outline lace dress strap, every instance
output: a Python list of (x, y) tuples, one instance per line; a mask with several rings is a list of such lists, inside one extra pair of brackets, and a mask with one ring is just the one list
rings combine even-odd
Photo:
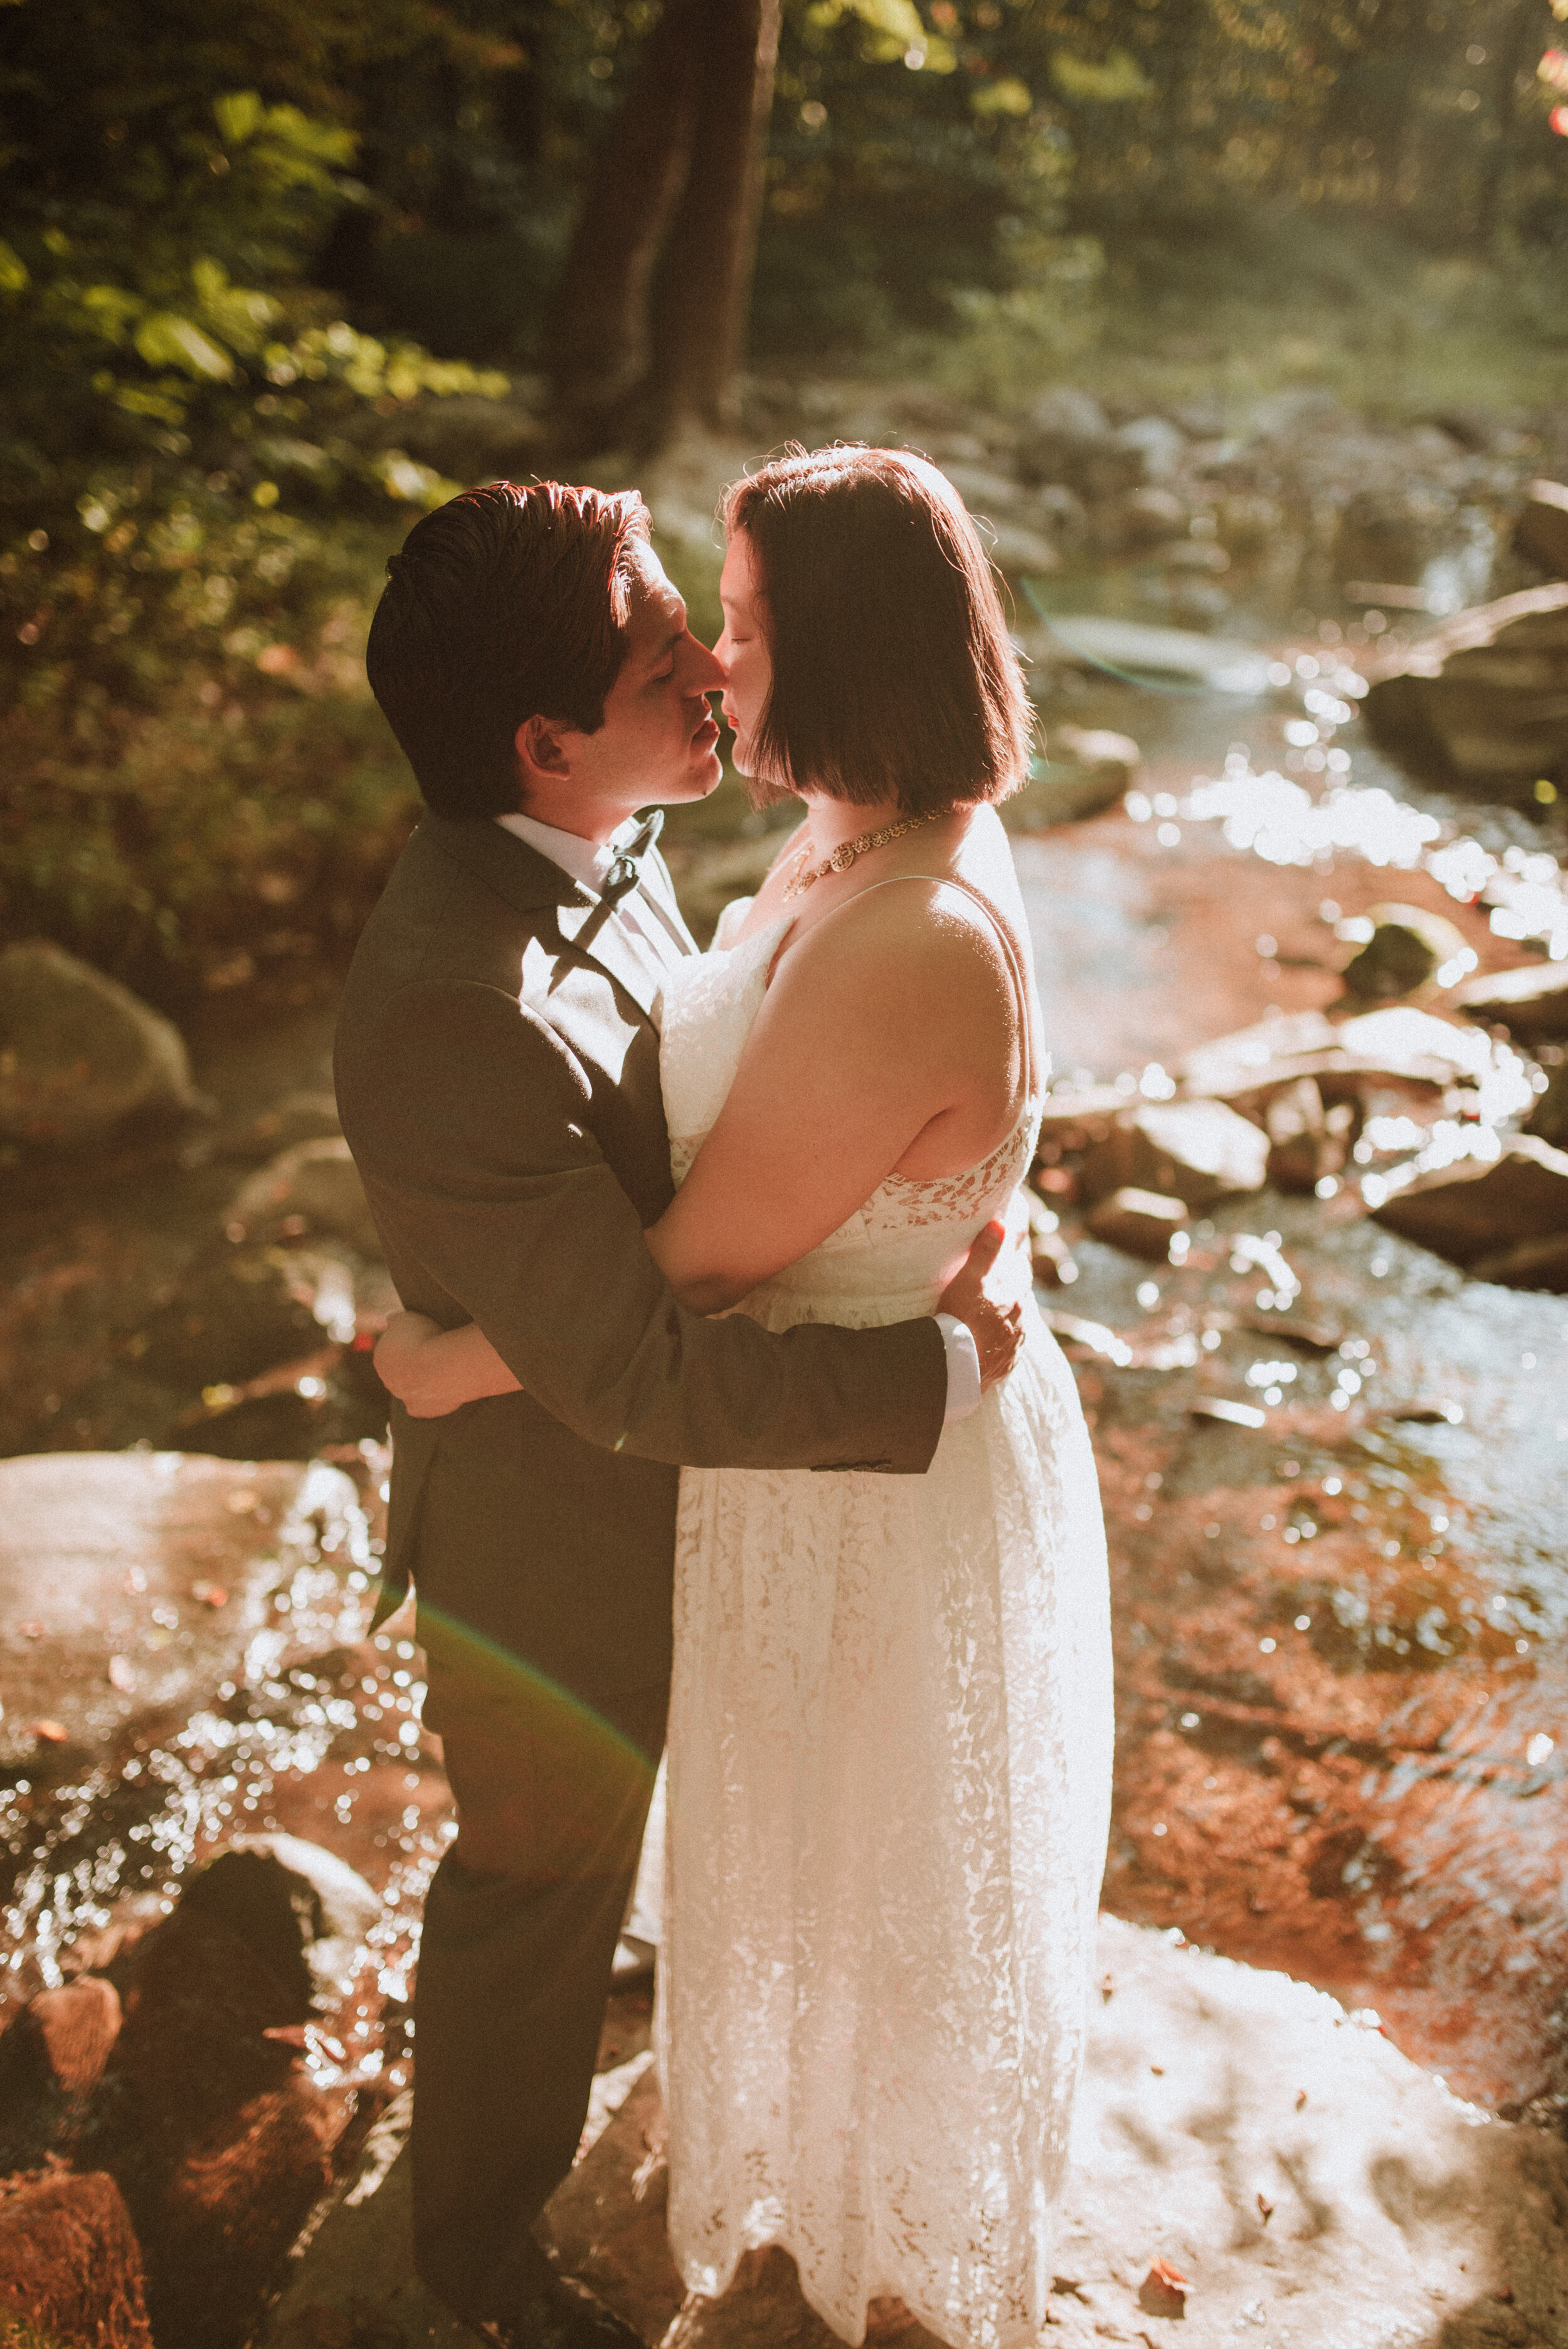
[(1025, 1106), (1030, 1105), (1035, 1100), (1034, 1043), (1027, 988), (1018, 950), (1002, 918), (981, 892), (966, 881), (952, 876), (903, 874), (872, 882), (856, 894), (857, 897), (880, 887), (896, 885), (901, 882), (916, 881), (957, 890), (967, 895), (987, 918), (1000, 942), (1016, 993), (1023, 1044)]

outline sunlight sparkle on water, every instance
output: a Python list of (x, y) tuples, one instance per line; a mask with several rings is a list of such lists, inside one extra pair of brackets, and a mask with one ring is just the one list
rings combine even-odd
[[(1557, 861), (1548, 854), (1509, 847), (1500, 859), (1467, 835), (1445, 841), (1439, 820), (1395, 798), (1380, 787), (1363, 789), (1337, 781), (1318, 797), (1276, 771), (1254, 771), (1243, 750), (1233, 749), (1219, 779), (1199, 779), (1175, 812), (1187, 822), (1220, 822), (1228, 843), (1278, 865), (1306, 865), (1338, 850), (1357, 853), (1375, 867), (1427, 871), (1459, 902), (1484, 901), (1491, 908), (1491, 928), (1499, 937), (1542, 943), (1551, 959), (1568, 959), (1568, 898)], [(1180, 838), (1179, 826), (1171, 823), (1166, 830)]]

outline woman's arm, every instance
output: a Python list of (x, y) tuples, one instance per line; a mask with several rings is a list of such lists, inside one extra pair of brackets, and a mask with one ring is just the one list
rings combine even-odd
[(391, 1316), (374, 1352), (374, 1366), (384, 1385), (415, 1418), (441, 1417), (471, 1401), (521, 1391), (521, 1384), (476, 1323), (445, 1331), (429, 1317), (402, 1310)]
[[(649, 1247), (682, 1303), (701, 1313), (721, 1312), (835, 1231), (923, 1140), (934, 1167), (944, 1160), (930, 1145), (951, 1125), (954, 1146), (986, 1112), (977, 1071), (992, 1064), (1000, 1072), (990, 1107), (1006, 1107), (1011, 991), (996, 970), (994, 950), (971, 922), (913, 885), (854, 899), (786, 951), (754, 1024), (727, 1099), (673, 1204), (646, 1234)], [(962, 1149), (947, 1164), (974, 1163)]]

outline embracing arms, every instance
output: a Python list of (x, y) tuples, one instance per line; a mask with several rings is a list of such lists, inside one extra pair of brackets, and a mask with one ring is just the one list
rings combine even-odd
[(346, 1129), (404, 1302), (445, 1325), (474, 1320), (507, 1371), (504, 1389), (521, 1388), (547, 1413), (594, 1444), (676, 1464), (810, 1467), (872, 1461), (911, 1474), (928, 1466), (942, 1425), (946, 1380), (942, 1336), (930, 1320), (860, 1333), (814, 1327), (772, 1336), (738, 1315), (710, 1322), (683, 1308), (649, 1254), (638, 1217), (594, 1138), (588, 1076), (552, 1030), (504, 991), (469, 981), (407, 985), (340, 1047), (337, 1084)]

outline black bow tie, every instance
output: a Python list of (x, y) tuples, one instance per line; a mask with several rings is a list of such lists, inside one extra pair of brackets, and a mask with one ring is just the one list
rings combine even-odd
[(641, 862), (655, 846), (664, 823), (664, 809), (655, 807), (641, 824), (630, 841), (618, 847), (607, 872), (600, 893), (602, 905), (611, 908), (632, 891), (639, 880)]

